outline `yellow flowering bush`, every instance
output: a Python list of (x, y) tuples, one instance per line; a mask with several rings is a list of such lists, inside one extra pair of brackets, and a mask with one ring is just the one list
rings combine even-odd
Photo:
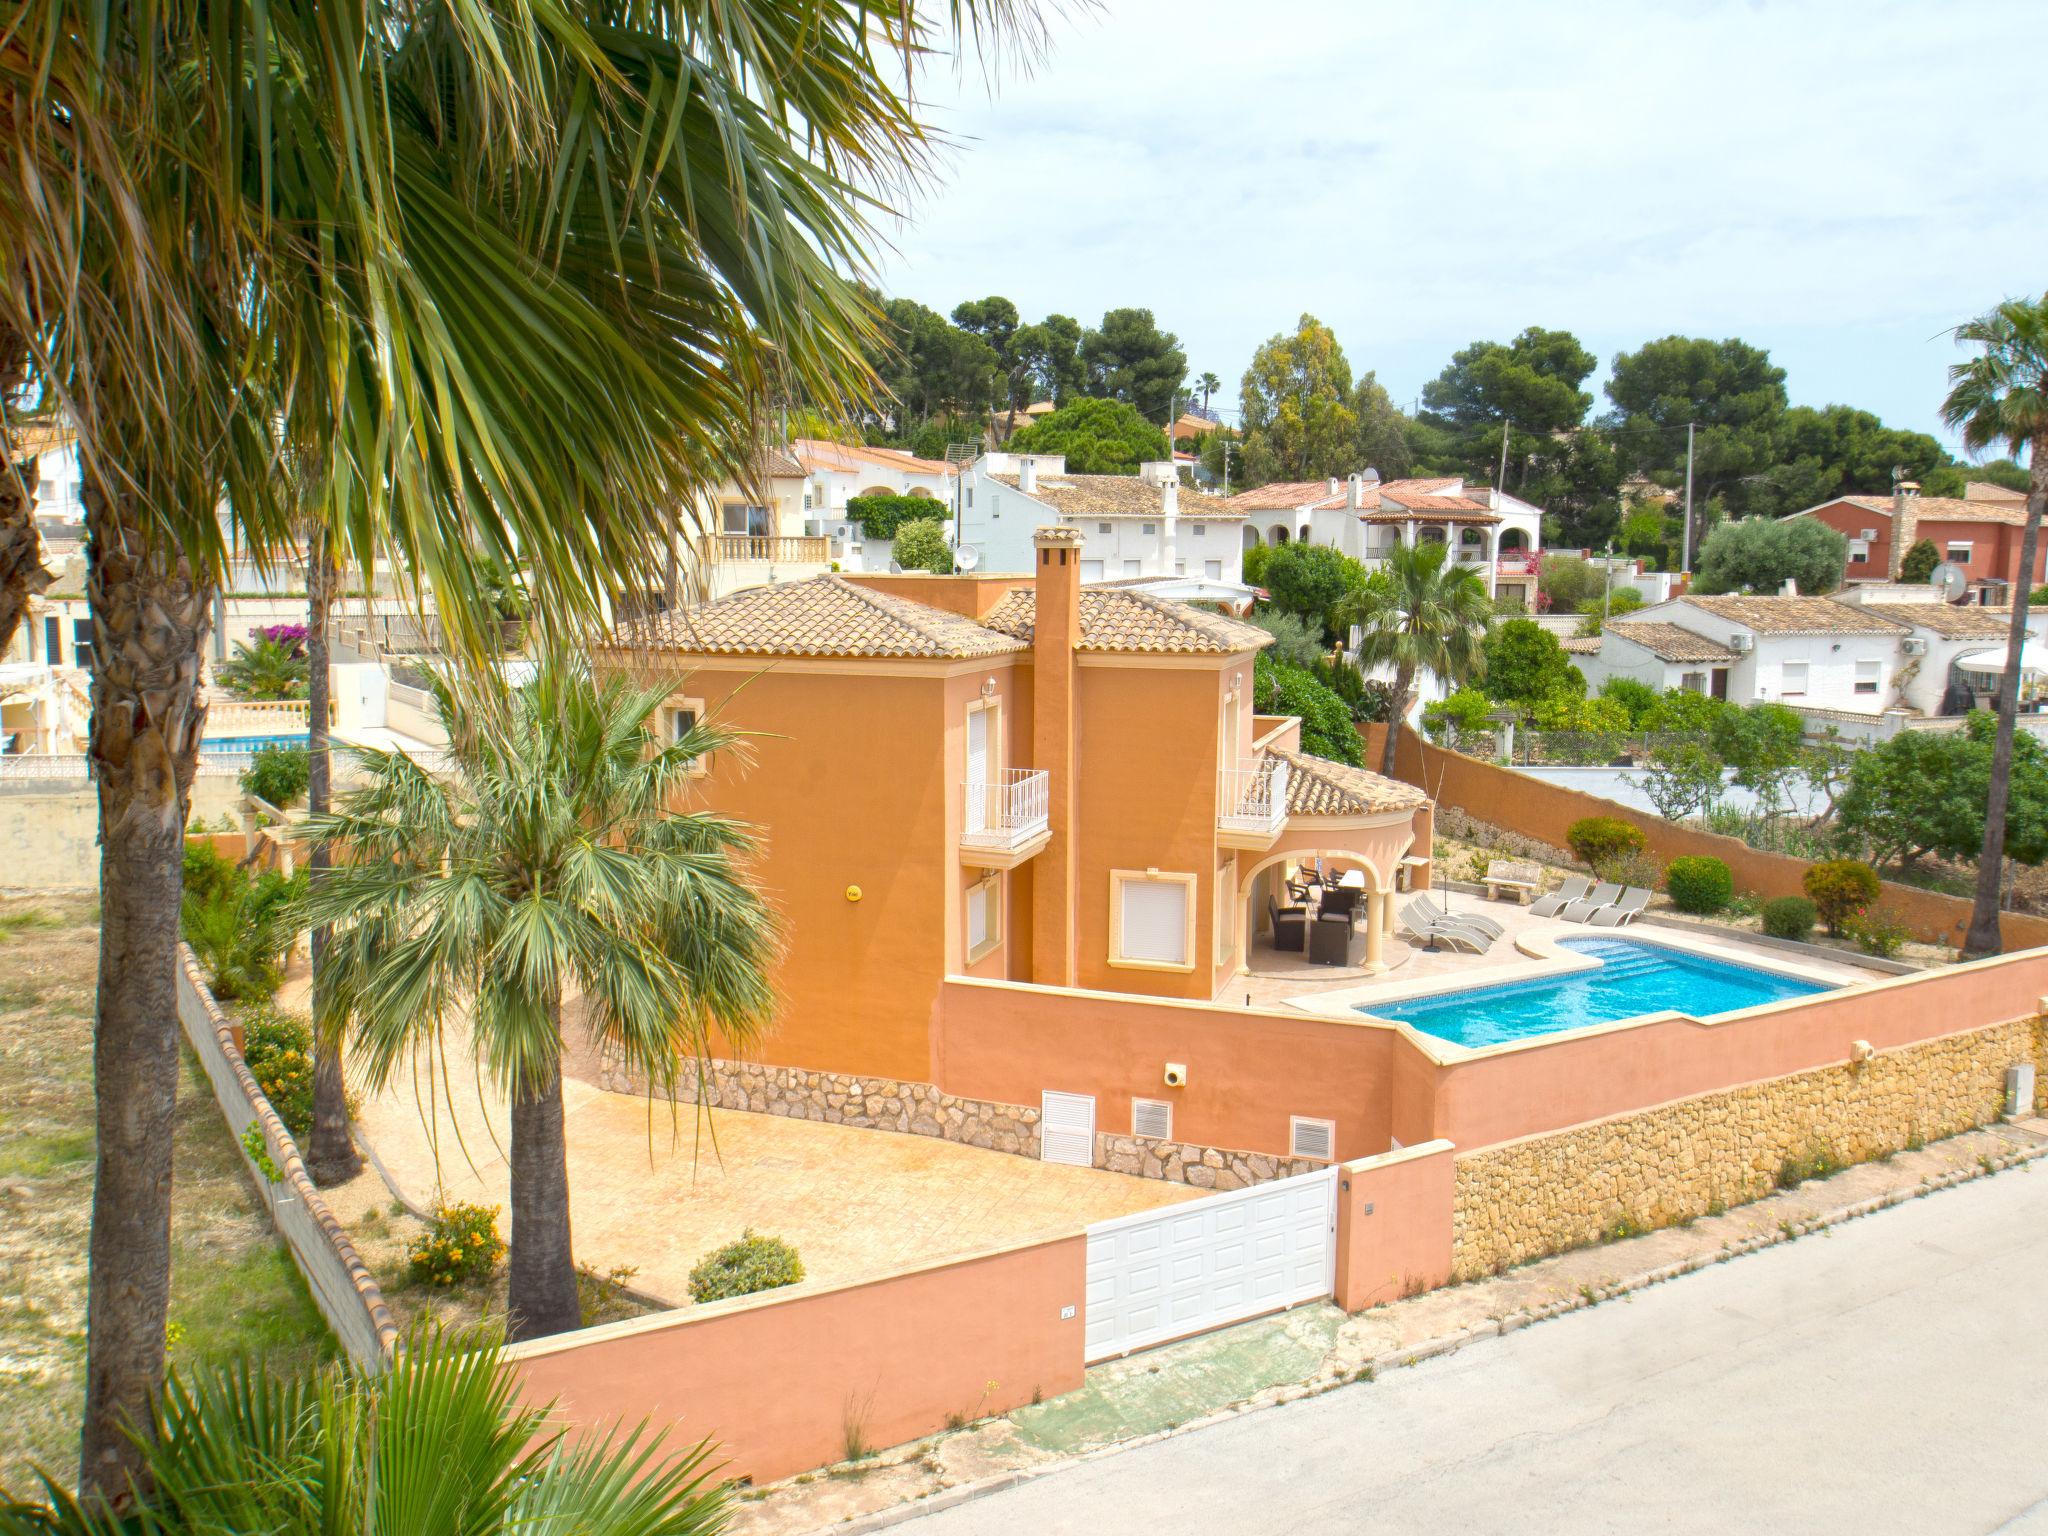
[(304, 1016), (285, 1013), (266, 1003), (249, 1006), (241, 1012), (244, 1058), (253, 1077), (292, 1136), (300, 1140), (310, 1132), (313, 1111), (314, 1069), (310, 1023)]
[(408, 1251), (411, 1277), (417, 1282), (444, 1287), (488, 1275), (507, 1250), (496, 1225), (499, 1208), (472, 1204), (457, 1204), (443, 1207), (430, 1219), (427, 1231), (414, 1241)]

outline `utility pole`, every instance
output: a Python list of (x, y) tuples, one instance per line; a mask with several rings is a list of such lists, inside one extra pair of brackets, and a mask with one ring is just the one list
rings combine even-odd
[(1682, 573), (1690, 575), (1691, 539), (1693, 512), (1693, 488), (1695, 423), (1688, 421), (1688, 441), (1685, 488), (1684, 523), (1682, 538)]
[(1496, 488), (1497, 495), (1504, 493), (1504, 485), (1505, 469), (1512, 426), (1511, 420), (1504, 420), (1502, 446)]

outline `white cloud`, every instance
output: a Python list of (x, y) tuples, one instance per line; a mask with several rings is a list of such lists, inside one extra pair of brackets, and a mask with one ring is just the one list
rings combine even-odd
[(1788, 366), (1795, 400), (1861, 404), (1898, 423), (1932, 430), (1951, 350), (1935, 333), (2003, 296), (2048, 285), (2048, 170), (2026, 148), (2021, 81), (1998, 76), (1987, 40), (2031, 35), (2036, 9), (2013, 0), (1941, 6), (1596, 1), (1562, 8), (1443, 0), (1424, 6), (1283, 0), (1252, 8), (1206, 0), (1114, 0), (1101, 11), (1054, 20), (1053, 52), (1029, 77), (1004, 80), (990, 100), (976, 68), (924, 82), (940, 124), (957, 139), (945, 184), (917, 206), (882, 274), (887, 287), (945, 309), (962, 298), (1006, 293), (1031, 317), (1056, 309), (1090, 322), (1116, 304), (1148, 304), (1187, 344), (1192, 366), (1235, 380), (1258, 342), (1309, 309), (1333, 325), (1357, 368), (1376, 367), (1398, 398), (1410, 398), (1460, 344), (1536, 324), (1574, 329), (1602, 357), (1668, 332), (1744, 336)]

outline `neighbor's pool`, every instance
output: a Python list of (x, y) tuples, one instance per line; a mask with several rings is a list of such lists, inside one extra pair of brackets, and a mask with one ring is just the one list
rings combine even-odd
[(203, 738), (201, 746), (202, 753), (216, 755), (251, 755), (266, 747), (306, 746), (309, 741), (308, 733), (295, 734), (212, 736)]
[(1624, 938), (1588, 936), (1561, 940), (1559, 946), (1600, 961), (1599, 968), (1572, 974), (1448, 992), (1377, 1005), (1357, 1005), (1360, 1012), (1407, 1023), (1440, 1039), (1475, 1048), (1668, 1010), (1704, 1017), (1831, 989), (1828, 984)]

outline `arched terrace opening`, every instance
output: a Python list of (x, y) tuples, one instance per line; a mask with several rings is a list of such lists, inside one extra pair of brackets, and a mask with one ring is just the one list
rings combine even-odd
[[(1403, 815), (1345, 829), (1292, 826), (1283, 842), (1240, 870), (1240, 909), (1244, 967), (1254, 976), (1300, 976), (1304, 982), (1379, 975), (1407, 958), (1407, 949), (1393, 940), (1400, 862), (1415, 839), (1413, 819)], [(1348, 933), (1340, 939), (1326, 929), (1316, 945), (1317, 925), (1333, 914), (1349, 918)]]
[(1290, 536), (1288, 528), (1283, 525), (1275, 525), (1270, 531), (1269, 538), (1271, 545), (1276, 546), (1284, 545), (1289, 542)]

